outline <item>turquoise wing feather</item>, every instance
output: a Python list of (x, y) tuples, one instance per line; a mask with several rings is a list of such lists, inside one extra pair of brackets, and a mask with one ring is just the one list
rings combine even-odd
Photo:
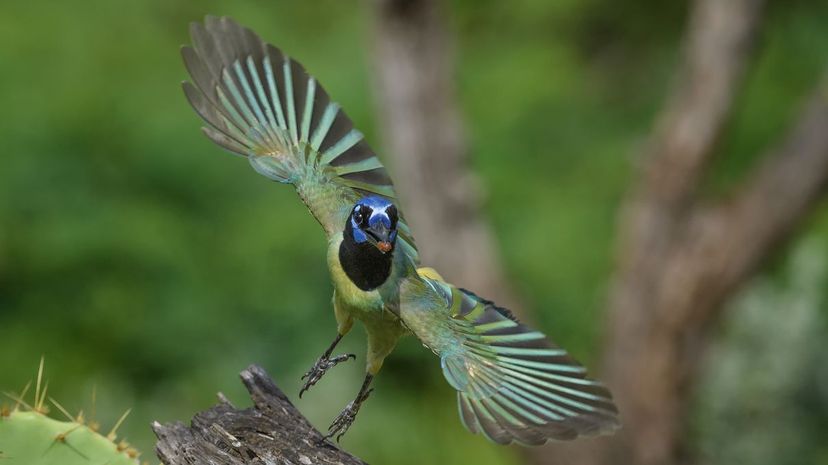
[[(232, 153), (246, 157), (257, 172), (275, 181), (294, 184), (302, 199), (329, 234), (341, 231), (349, 210), (358, 199), (366, 195), (379, 195), (394, 200), (396, 196), (392, 183), (383, 165), (348, 117), (313, 77), (298, 63), (273, 46), (264, 42), (253, 32), (230, 19), (207, 16), (204, 24), (191, 24), (192, 47), (184, 46), (181, 53), (192, 81), (182, 83), (185, 95), (195, 110), (208, 125), (202, 130), (212, 141)], [(403, 218), (398, 225), (401, 248), (417, 263), (417, 253), (407, 224)]]
[(457, 393), (460, 416), (465, 426), (473, 433), (481, 433), (496, 443), (507, 444), (514, 441), (529, 445), (540, 445), (551, 439), (562, 440), (608, 433), (619, 427), (618, 412), (607, 389), (601, 384), (586, 377), (586, 370), (541, 333), (521, 324), (506, 310), (465, 290), (457, 288), (439, 280), (422, 277), (406, 279), (401, 287), (400, 316), (410, 330), (440, 357), (444, 376)]

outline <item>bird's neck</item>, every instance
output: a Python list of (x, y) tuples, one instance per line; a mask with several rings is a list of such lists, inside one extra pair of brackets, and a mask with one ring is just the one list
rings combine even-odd
[(384, 283), (390, 275), (392, 262), (392, 253), (383, 254), (373, 245), (367, 242), (358, 243), (354, 240), (351, 224), (348, 220), (339, 249), (339, 260), (343, 270), (352, 282), (361, 290), (368, 291), (375, 289)]

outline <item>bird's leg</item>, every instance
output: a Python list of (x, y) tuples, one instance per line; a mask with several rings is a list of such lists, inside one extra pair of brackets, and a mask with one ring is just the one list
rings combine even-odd
[(368, 397), (374, 389), (369, 387), (373, 379), (373, 374), (367, 373), (361, 388), (355, 399), (349, 403), (341, 413), (337, 416), (329, 427), (328, 434), (324, 436), (323, 440), (336, 436), (336, 441), (339, 442), (340, 438), (345, 434), (354, 421), (359, 410), (362, 404)]
[(355, 359), (355, 354), (343, 354), (330, 358), (331, 353), (337, 345), (343, 336), (340, 332), (335, 339), (310, 370), (303, 375), (301, 379), (306, 380), (299, 394), (300, 399), (304, 393), (312, 386), (316, 384), (329, 369), (341, 362), (350, 358)]

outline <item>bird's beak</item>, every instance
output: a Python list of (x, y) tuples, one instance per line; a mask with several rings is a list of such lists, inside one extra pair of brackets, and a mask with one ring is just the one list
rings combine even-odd
[(393, 248), (393, 244), (391, 241), (391, 231), (384, 226), (380, 225), (379, 227), (375, 227), (368, 230), (369, 241), (379, 250), (384, 254), (389, 253)]

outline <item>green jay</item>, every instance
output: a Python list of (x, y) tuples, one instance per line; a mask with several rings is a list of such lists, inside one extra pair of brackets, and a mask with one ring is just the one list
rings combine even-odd
[(350, 428), (361, 406), (372, 391), (370, 385), (400, 337), (410, 332), (439, 357), (445, 379), (456, 391), (460, 418), (467, 429), (500, 444), (515, 442), (527, 445), (613, 432), (619, 425), (618, 412), (606, 387), (586, 376), (586, 370), (543, 334), (521, 323), (507, 310), (467, 290), (449, 284), (433, 269), (421, 267), (411, 232), (398, 206), (392, 182), (381, 162), (340, 107), (330, 99), (323, 87), (298, 63), (229, 18), (207, 17), (204, 23), (191, 24), (192, 45), (180, 50), (192, 81), (182, 83), (186, 98), (207, 124), (202, 132), (219, 146), (246, 159), (258, 173), (276, 182), (291, 184), (325, 231), (328, 243), (327, 260), (334, 287), (332, 302), (338, 331), (333, 342), (304, 377), (300, 396), (318, 381), (328, 369), (354, 355), (331, 356), (337, 344), (358, 319), (365, 327), (368, 336), (366, 377), (355, 399), (335, 418), (325, 437), (338, 439)]

